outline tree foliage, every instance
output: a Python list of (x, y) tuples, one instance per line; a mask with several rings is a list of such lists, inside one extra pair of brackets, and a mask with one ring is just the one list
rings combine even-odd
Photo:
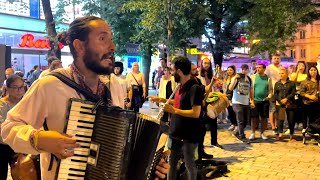
[(285, 50), (287, 45), (288, 40), (292, 40), (295, 34), (299, 29), (299, 25), (305, 25), (312, 22), (320, 17), (314, 5), (312, 5), (311, 0), (294, 0), (296, 1), (288, 0), (251, 0), (255, 7), (251, 9), (251, 13), (247, 16), (248, 20), (248, 28), (250, 36), (249, 38), (251, 43), (255, 39), (261, 41), (252, 45), (251, 50), (251, 55), (268, 52), (271, 54), (280, 51), (280, 52)]
[(245, 22), (243, 18), (244, 17), (249, 14), (250, 10), (254, 5), (246, 0), (197, 0), (198, 3), (202, 4), (207, 11), (207, 16), (204, 20), (205, 35), (209, 41), (205, 44), (207, 45), (207, 49), (211, 51), (214, 57), (215, 64), (221, 65), (223, 58), (224, 54), (228, 53), (236, 47), (240, 45), (240, 42), (238, 40), (240, 36), (245, 34), (244, 26)]
[(203, 33), (203, 28), (197, 24), (197, 21), (201, 15), (195, 17), (196, 13), (191, 12), (199, 12), (198, 6), (194, 6), (193, 2), (189, 0), (137, 0), (135, 1), (130, 1), (124, 5), (124, 9), (131, 11), (137, 11), (141, 12), (140, 21), (138, 25), (139, 31), (134, 37), (135, 39), (141, 41), (142, 39), (144, 43), (146, 40), (148, 44), (165, 44), (170, 52), (174, 52), (177, 48), (185, 48), (188, 44), (188, 39), (194, 37), (200, 37)]

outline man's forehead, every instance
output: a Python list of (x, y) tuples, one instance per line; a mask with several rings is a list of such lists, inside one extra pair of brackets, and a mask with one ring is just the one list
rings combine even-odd
[(93, 32), (102, 33), (112, 33), (112, 31), (109, 25), (103, 20), (94, 20), (89, 22), (89, 26), (90, 26)]

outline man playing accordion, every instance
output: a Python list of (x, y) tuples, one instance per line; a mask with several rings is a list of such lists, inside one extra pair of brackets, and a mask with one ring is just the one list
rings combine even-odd
[[(4, 141), (12, 147), (17, 152), (29, 154), (37, 154), (41, 153), (41, 169), (42, 179), (47, 180), (54, 179), (56, 173), (57, 161), (53, 161), (52, 168), (49, 168), (51, 153), (61, 159), (73, 156), (73, 149), (79, 147), (74, 138), (63, 133), (66, 119), (68, 102), (70, 98), (85, 99), (81, 94), (62, 82), (54, 76), (49, 75), (35, 81), (30, 89), (21, 101), (9, 112), (6, 120), (1, 127), (1, 133)], [(97, 96), (102, 97), (109, 90), (111, 94), (109, 101), (112, 105), (119, 106), (123, 108), (124, 94), (119, 93), (121, 86), (116, 77), (112, 74), (113, 56), (116, 47), (112, 40), (112, 31), (108, 24), (102, 19), (94, 16), (89, 16), (75, 19), (70, 25), (68, 32), (64, 32), (58, 35), (58, 40), (65, 45), (69, 45), (71, 53), (74, 59), (73, 63), (69, 68), (61, 69), (57, 71), (71, 79), (81, 86)], [(164, 178), (170, 166), (162, 159), (157, 168), (157, 178)], [(49, 131), (40, 130), (43, 126), (46, 121)]]

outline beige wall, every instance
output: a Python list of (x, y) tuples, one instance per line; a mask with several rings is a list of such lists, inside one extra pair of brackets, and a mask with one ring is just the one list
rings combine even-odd
[[(320, 54), (320, 20), (318, 20), (314, 22), (313, 23), (306, 26), (300, 27), (300, 30), (296, 35), (294, 42), (288, 42), (288, 46), (286, 53), (287, 56), (291, 57), (291, 50), (295, 50), (295, 61), (299, 61), (301, 60), (309, 62), (316, 62), (317, 58)], [(305, 49), (306, 51), (306, 57), (301, 57), (301, 49)], [(301, 39), (300, 35), (300, 31), (303, 31), (305, 32), (305, 39)]]

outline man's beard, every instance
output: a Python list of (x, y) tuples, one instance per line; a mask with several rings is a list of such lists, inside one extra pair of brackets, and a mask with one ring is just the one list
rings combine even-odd
[(197, 73), (191, 75), (194, 77), (200, 76), (199, 75), (198, 71)]
[(180, 76), (178, 74), (174, 74), (174, 76), (175, 82), (179, 83), (180, 81)]
[[(99, 62), (104, 59), (106, 59), (111, 56), (112, 56), (112, 64), (114, 63), (113, 54), (113, 53), (104, 54), (99, 61), (97, 61), (98, 57), (98, 54), (93, 53), (90, 48), (87, 48), (86, 52), (84, 56), (84, 62), (86, 67), (90, 70), (100, 75), (109, 75), (113, 72), (113, 68), (112, 65), (108, 67), (105, 67), (101, 66)], [(97, 57), (97, 59), (93, 59), (96, 57)]]

